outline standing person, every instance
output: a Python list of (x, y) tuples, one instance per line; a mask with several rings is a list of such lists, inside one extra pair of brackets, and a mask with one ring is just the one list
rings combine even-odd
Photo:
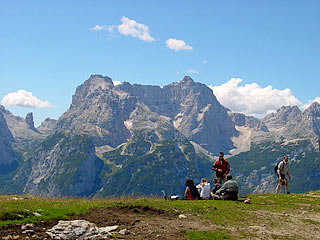
[(185, 185), (186, 186), (185, 193), (184, 195), (186, 199), (191, 200), (195, 200), (200, 198), (200, 195), (192, 179), (187, 179)]
[(224, 182), (225, 182), (226, 175), (230, 172), (230, 166), (229, 162), (225, 159), (224, 158), (224, 154), (225, 153), (221, 152), (219, 154), (219, 159), (215, 161), (214, 165), (212, 166), (212, 170), (214, 170), (218, 179), (221, 184)]
[(282, 185), (285, 185), (286, 189), (286, 193), (289, 194), (290, 194), (289, 189), (289, 183), (287, 179), (286, 180), (286, 176), (287, 174), (290, 181), (291, 179), (291, 177), (289, 173), (289, 166), (288, 162), (289, 158), (287, 154), (280, 163), (279, 161), (277, 173), (277, 177), (279, 178), (279, 182), (276, 188), (276, 193), (279, 193), (280, 189)]
[(210, 188), (210, 183), (208, 183), (206, 178), (202, 178), (201, 181), (202, 182), (195, 187), (200, 190), (200, 195), (201, 199), (208, 200), (210, 197), (210, 192), (211, 186)]

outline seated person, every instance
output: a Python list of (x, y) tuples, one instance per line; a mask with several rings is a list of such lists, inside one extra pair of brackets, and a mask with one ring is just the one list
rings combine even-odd
[(221, 188), (217, 190), (215, 194), (213, 196), (214, 200), (237, 200), (238, 198), (238, 184), (232, 177), (232, 175), (228, 174), (226, 177), (226, 181), (222, 186)]
[(212, 182), (213, 182), (214, 187), (211, 191), (210, 195), (213, 197), (214, 193), (215, 194), (217, 190), (221, 188), (222, 185), (221, 184), (217, 178), (214, 178)]
[(185, 185), (186, 186), (185, 193), (184, 195), (186, 199), (191, 200), (195, 200), (200, 198), (200, 195), (192, 179), (187, 179)]
[(208, 183), (206, 178), (202, 178), (201, 181), (202, 182), (195, 187), (197, 188), (199, 192), (200, 190), (200, 195), (201, 199), (208, 200), (210, 197), (210, 183)]

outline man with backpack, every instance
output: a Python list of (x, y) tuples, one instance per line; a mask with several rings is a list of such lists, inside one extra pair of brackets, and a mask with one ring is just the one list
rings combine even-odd
[(287, 179), (286, 180), (286, 176), (287, 174), (290, 181), (291, 179), (291, 177), (289, 173), (289, 166), (288, 162), (289, 158), (288, 155), (285, 155), (283, 160), (279, 162), (275, 168), (278, 179), (279, 177), (279, 182), (276, 188), (276, 193), (279, 193), (281, 186), (285, 185), (286, 189), (286, 193), (289, 194), (290, 194), (289, 189), (289, 183)]

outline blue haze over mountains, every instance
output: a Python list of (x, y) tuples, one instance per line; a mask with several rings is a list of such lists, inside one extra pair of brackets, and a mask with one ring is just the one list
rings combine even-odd
[(276, 181), (273, 167), (285, 154), (289, 154), (292, 179), (290, 187), (293, 192), (303, 192), (320, 188), (320, 156), (317, 143), (320, 133), (320, 103), (314, 103), (302, 113), (298, 107), (283, 106), (274, 113), (260, 119), (233, 112), (221, 105), (208, 87), (186, 76), (181, 81), (172, 83), (163, 87), (132, 84), (125, 82), (115, 86), (110, 78), (99, 75), (93, 75), (76, 89), (69, 109), (56, 120), (48, 118), (37, 128), (34, 127), (32, 112), (24, 118), (15, 116), (0, 105), (0, 194), (17, 194), (38, 195), (47, 197), (68, 196), (104, 197), (112, 195), (161, 195), (161, 190), (165, 190), (168, 194), (183, 194), (185, 179), (192, 178), (198, 183), (203, 176), (210, 179), (214, 176), (211, 167), (215, 158), (220, 151), (225, 152), (231, 164), (231, 172), (240, 184), (241, 194), (252, 193), (274, 192)]

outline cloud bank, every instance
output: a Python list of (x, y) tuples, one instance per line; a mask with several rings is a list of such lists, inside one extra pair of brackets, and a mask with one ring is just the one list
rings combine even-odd
[(248, 115), (258, 117), (262, 117), (270, 113), (274, 112), (282, 106), (291, 106), (296, 105), (302, 108), (302, 104), (292, 93), (290, 89), (286, 89), (282, 90), (274, 89), (270, 85), (264, 88), (260, 86), (256, 83), (248, 84), (243, 85), (245, 86), (238, 86), (243, 80), (239, 78), (231, 78), (229, 81), (219, 86), (209, 86), (220, 103), (230, 109), (234, 112), (239, 112)]
[(121, 82), (119, 81), (113, 81), (113, 84), (114, 86), (121, 85)]
[[(115, 28), (117, 29), (119, 33), (126, 36), (130, 36), (145, 41), (150, 42), (157, 41), (150, 35), (150, 31), (148, 26), (144, 24), (140, 23), (138, 23), (134, 20), (127, 17), (123, 16), (120, 20), (122, 23), (118, 25), (96, 25), (88, 30), (93, 31), (106, 31), (110, 33), (113, 33)], [(193, 50), (192, 46), (186, 44), (186, 42), (182, 40), (178, 40), (173, 38), (168, 38), (165, 43), (167, 48), (168, 48), (175, 51), (187, 50), (189, 51)], [(204, 60), (203, 60), (204, 65), (208, 61)]]
[(140, 23), (137, 23), (136, 21), (123, 16), (121, 19), (122, 24), (118, 25), (117, 28), (120, 34), (127, 35), (125, 36), (130, 36), (141, 39), (141, 40), (149, 42), (155, 41), (156, 40), (152, 37), (150, 35), (148, 26)]
[(110, 26), (106, 25), (97, 25), (94, 27), (89, 29), (89, 30), (94, 31), (106, 31), (112, 33), (114, 28), (116, 27), (113, 25)]
[(171, 38), (167, 40), (166, 41), (166, 47), (173, 50), (177, 51), (184, 50), (192, 50), (193, 48), (185, 43), (183, 40), (179, 40)]
[(18, 106), (22, 107), (41, 108), (47, 108), (52, 107), (50, 103), (47, 101), (42, 101), (36, 97), (30, 92), (23, 90), (18, 90), (17, 92), (13, 92), (9, 93), (5, 96), (3, 98), (1, 103), (6, 106)]
[(188, 73), (199, 74), (199, 72), (197, 70), (193, 69), (188, 69), (187, 71)]

